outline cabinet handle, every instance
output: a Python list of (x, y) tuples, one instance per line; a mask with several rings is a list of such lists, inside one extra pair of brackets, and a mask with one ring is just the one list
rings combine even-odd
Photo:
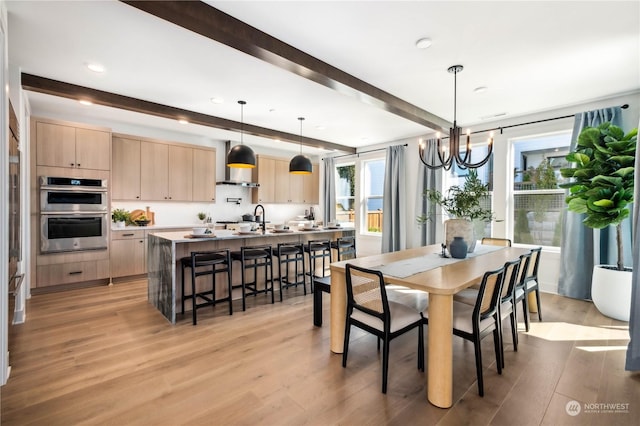
[(132, 233), (129, 233), (125, 234), (121, 234), (124, 236), (133, 236), (136, 234)]
[(77, 163), (77, 167), (81, 167), (81, 164), (79, 163)]
[(137, 197), (136, 195), (136, 199), (139, 199), (140, 198), (139, 194)]
[(83, 271), (72, 271), (74, 272), (69, 272), (69, 275), (73, 275), (82, 274)]
[(143, 240), (139, 240), (139, 243), (143, 243), (145, 241)]
[(74, 163), (70, 163), (70, 166), (73, 167), (74, 165)]

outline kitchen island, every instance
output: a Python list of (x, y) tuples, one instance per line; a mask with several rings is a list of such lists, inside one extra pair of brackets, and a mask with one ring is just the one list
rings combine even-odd
[[(161, 232), (149, 234), (147, 239), (148, 299), (173, 325), (176, 321), (176, 313), (182, 297), (181, 288), (180, 259), (188, 255), (193, 251), (202, 251), (222, 249), (239, 250), (242, 246), (271, 244), (274, 250), (278, 243), (305, 243), (311, 240), (334, 240), (340, 236), (354, 235), (355, 231), (351, 228), (320, 229), (310, 231), (298, 230), (287, 232), (278, 232), (270, 230), (243, 235), (238, 233), (222, 236), (193, 236), (184, 231), (178, 232)], [(240, 283), (241, 268), (233, 268), (232, 279), (234, 286)], [(226, 290), (223, 283), (217, 283), (221, 286), (216, 289), (222, 296)], [(274, 259), (274, 281), (278, 275), (278, 269)], [(191, 309), (189, 301), (185, 301), (185, 311)], [(235, 298), (242, 298), (240, 293), (232, 295)]]

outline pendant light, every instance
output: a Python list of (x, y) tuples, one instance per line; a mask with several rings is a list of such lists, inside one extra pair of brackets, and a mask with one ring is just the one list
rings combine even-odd
[(290, 174), (312, 174), (312, 167), (311, 160), (306, 156), (302, 154), (302, 122), (304, 121), (304, 117), (299, 117), (298, 119), (300, 122), (300, 154), (292, 158), (290, 162), (289, 169)]
[(235, 146), (230, 149), (227, 155), (227, 166), (233, 168), (252, 168), (256, 167), (256, 157), (254, 151), (248, 146), (243, 144), (243, 109), (246, 102), (239, 99), (238, 103), (241, 107), (241, 130), (240, 134), (241, 138), (240, 144)]

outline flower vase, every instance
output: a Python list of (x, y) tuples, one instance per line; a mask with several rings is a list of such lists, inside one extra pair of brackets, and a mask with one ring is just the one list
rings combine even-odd
[(453, 240), (448, 247), (451, 257), (459, 259), (463, 259), (466, 258), (468, 248), (467, 244), (463, 238), (456, 236)]

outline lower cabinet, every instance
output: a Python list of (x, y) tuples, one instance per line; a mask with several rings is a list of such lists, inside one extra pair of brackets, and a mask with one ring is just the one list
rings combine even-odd
[(68, 284), (95, 280), (108, 277), (109, 263), (108, 258), (103, 260), (66, 263), (61, 263), (37, 266), (37, 287), (44, 287), (54, 285)]
[(110, 246), (111, 274), (112, 278), (136, 275), (144, 274), (147, 272), (146, 253), (146, 235), (144, 230), (137, 230), (133, 231), (112, 231), (112, 238)]

